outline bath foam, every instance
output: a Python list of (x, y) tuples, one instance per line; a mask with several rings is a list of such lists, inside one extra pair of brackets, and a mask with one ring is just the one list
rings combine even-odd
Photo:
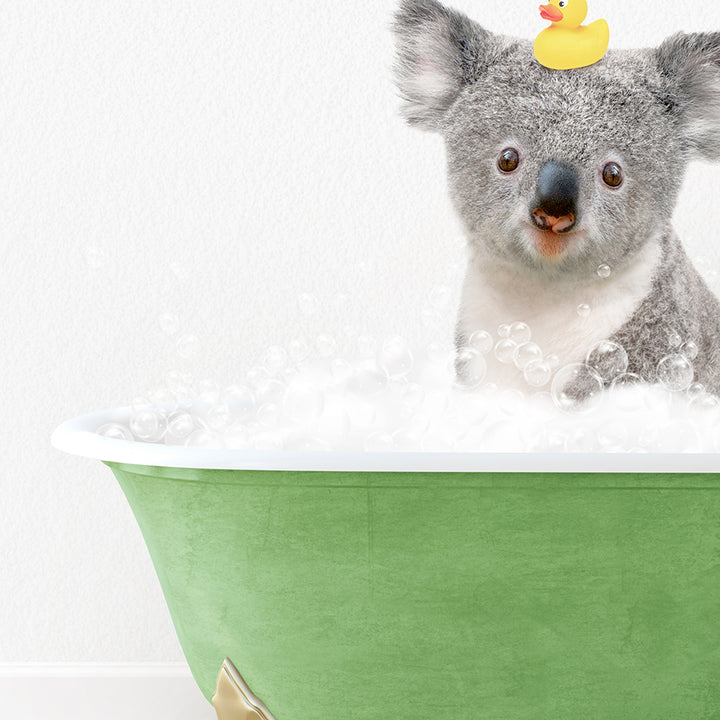
[[(354, 351), (363, 357), (355, 359), (330, 336), (319, 336), (314, 353), (308, 346), (292, 360), (292, 347), (272, 346), (265, 355), (264, 364), (248, 369), (242, 383), (224, 386), (208, 378), (195, 383), (191, 377), (173, 372), (154, 403), (140, 400), (124, 423), (106, 423), (96, 429), (100, 434), (122, 440), (241, 450), (409, 452), (715, 452), (720, 450), (720, 401), (693, 380), (692, 359), (697, 350), (691, 343), (682, 343), (665, 357), (657, 370), (661, 382), (650, 386), (628, 371), (628, 356), (620, 345), (605, 341), (590, 350), (584, 362), (558, 367), (557, 359), (532, 343), (530, 327), (517, 321), (499, 328), (496, 335), (483, 331), (473, 335), (468, 346), (457, 351), (434, 344), (414, 346), (398, 335), (374, 346), (367, 337), (356, 339)], [(502, 371), (513, 383), (506, 388), (486, 381), (489, 372)], [(566, 390), (581, 375), (585, 383), (582, 400)]]

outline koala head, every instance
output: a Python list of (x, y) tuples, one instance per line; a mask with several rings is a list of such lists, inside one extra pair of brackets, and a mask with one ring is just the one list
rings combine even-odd
[(604, 59), (590, 67), (562, 71), (546, 69), (535, 60), (530, 42), (492, 34), (462, 15), (432, 0), (403, 0), (395, 19), (397, 46), (396, 76), (408, 122), (441, 133), (445, 140), (451, 196), (475, 253), (554, 280), (590, 278), (601, 264), (620, 269), (652, 238), (667, 229), (688, 161), (696, 157), (720, 158), (720, 33), (672, 36), (658, 48), (609, 52)]

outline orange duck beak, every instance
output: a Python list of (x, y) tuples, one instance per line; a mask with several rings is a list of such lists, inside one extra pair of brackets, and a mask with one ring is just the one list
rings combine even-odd
[(551, 4), (547, 4), (545, 5), (541, 5), (539, 6), (541, 17), (546, 20), (549, 20), (553, 22), (556, 22), (563, 19), (564, 16), (561, 10), (555, 6)]

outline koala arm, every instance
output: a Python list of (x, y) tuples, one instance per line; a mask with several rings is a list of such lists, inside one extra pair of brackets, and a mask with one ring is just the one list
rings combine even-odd
[(670, 232), (662, 239), (662, 258), (652, 282), (651, 290), (633, 314), (610, 339), (626, 348), (629, 360), (628, 372), (635, 373), (648, 382), (656, 382), (658, 378), (657, 366), (664, 357), (680, 352), (680, 345), (692, 341), (698, 348), (697, 358), (691, 360), (695, 370), (694, 381), (702, 383), (709, 392), (720, 395), (720, 303), (690, 261), (675, 234)]

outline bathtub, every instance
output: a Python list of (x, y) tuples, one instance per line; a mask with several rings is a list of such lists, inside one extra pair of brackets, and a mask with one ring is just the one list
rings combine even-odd
[(113, 471), (134, 513), (150, 553), (180, 641), (195, 680), (222, 720), (427, 720), (452, 717), (461, 720), (700, 720), (720, 717), (720, 458), (710, 455), (612, 455), (256, 452), (200, 449), (124, 442), (100, 437), (92, 431), (106, 422), (128, 422), (129, 408), (86, 415), (59, 426), (52, 438), (57, 449), (103, 461)]

